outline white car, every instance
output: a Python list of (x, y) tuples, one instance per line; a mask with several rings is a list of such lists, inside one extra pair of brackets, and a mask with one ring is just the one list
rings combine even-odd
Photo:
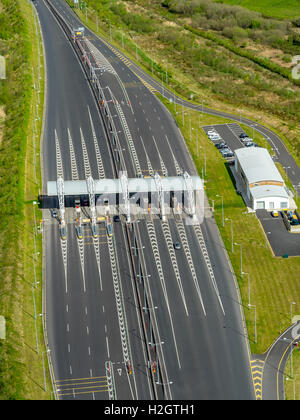
[(218, 135), (211, 135), (208, 137), (212, 140), (221, 140), (221, 137)]

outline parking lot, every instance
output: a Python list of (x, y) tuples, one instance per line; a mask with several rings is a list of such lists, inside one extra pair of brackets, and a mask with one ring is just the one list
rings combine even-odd
[(264, 210), (257, 210), (256, 215), (261, 223), (267, 238), (272, 248), (273, 252), (275, 256), (300, 256), (300, 233), (290, 233), (287, 229), (284, 223), (281, 213), (279, 211), (279, 217), (277, 218), (272, 217), (271, 213)]
[[(265, 210), (257, 210), (256, 214), (261, 224), (266, 236), (275, 256), (279, 257), (296, 256), (300, 256), (300, 233), (290, 233), (287, 229), (284, 223), (283, 218), (279, 211), (279, 218), (274, 218), (271, 213)], [(246, 134), (238, 124), (234, 123), (229, 124), (223, 124), (208, 126), (204, 126), (203, 129), (210, 140), (216, 145), (224, 143), (223, 147), (219, 149), (220, 151), (227, 147), (233, 154), (235, 150), (246, 146), (246, 140), (253, 140), (248, 138), (244, 140), (240, 137), (241, 133)], [(224, 156), (228, 162), (234, 162), (234, 156)], [(216, 133), (215, 137), (212, 133)]]

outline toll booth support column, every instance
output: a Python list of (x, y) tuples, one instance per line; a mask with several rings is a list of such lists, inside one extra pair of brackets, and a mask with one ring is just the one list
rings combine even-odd
[(91, 226), (93, 235), (95, 238), (98, 234), (97, 221), (96, 216), (95, 197), (95, 187), (93, 178), (90, 175), (87, 180), (87, 187), (89, 195), (89, 202), (91, 214)]
[(130, 204), (129, 198), (128, 181), (127, 173), (126, 171), (122, 171), (120, 174), (120, 179), (123, 197), (125, 209), (127, 220), (128, 223), (131, 223)]
[(57, 192), (59, 204), (59, 218), (61, 235), (62, 239), (65, 239), (66, 235), (65, 213), (64, 196), (64, 181), (62, 177), (57, 178)]

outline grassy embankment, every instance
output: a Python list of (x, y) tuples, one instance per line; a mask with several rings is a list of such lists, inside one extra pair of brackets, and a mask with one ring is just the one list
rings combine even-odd
[[(40, 214), (32, 202), (37, 198), (41, 181), (40, 172), (39, 145), (42, 122), (44, 95), (44, 72), (42, 54), (42, 43), (40, 35), (38, 44), (36, 21), (31, 2), (27, 1), (0, 0), (1, 19), (0, 30), (0, 53), (6, 57), (7, 73), (6, 80), (0, 81), (0, 104), (4, 120), (0, 146), (0, 186), (1, 190), (0, 203), (0, 261), (1, 271), (0, 294), (0, 314), (6, 317), (6, 340), (0, 341), (0, 399), (49, 399), (50, 394), (44, 391), (43, 357), (47, 369), (47, 363), (44, 345), (41, 313), (42, 309), (42, 265), (41, 261), (42, 247), (40, 233), (35, 234), (35, 226), (39, 227)], [(34, 220), (36, 216), (36, 226)]]
[(300, 5), (298, 0), (283, 0), (279, 1), (269, 0), (260, 0), (256, 1), (250, 0), (216, 0), (216, 2), (223, 3), (231, 5), (236, 5), (244, 7), (254, 11), (260, 12), (265, 16), (269, 16), (274, 18), (285, 19), (293, 19), (296, 17), (300, 17)]

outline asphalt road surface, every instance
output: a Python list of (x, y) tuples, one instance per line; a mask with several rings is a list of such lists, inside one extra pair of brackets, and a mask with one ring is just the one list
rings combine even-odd
[[(123, 221), (115, 223), (113, 238), (107, 237), (105, 229), (100, 228), (99, 236), (95, 241), (86, 225), (83, 241), (77, 239), (73, 223), (74, 217), (72, 210), (67, 210), (67, 241), (60, 240), (58, 223), (46, 213), (44, 235), (46, 323), (47, 341), (53, 368), (52, 377), (56, 397), (60, 399), (151, 399), (155, 398), (182, 399), (255, 399), (250, 363), (251, 357), (237, 285), (214, 219), (208, 209), (202, 224), (197, 227), (186, 225), (183, 219), (168, 218), (166, 222), (150, 217), (134, 224), (128, 231)], [(99, 169), (103, 164), (106, 179), (117, 176), (113, 163), (108, 133), (82, 67), (68, 39), (44, 1), (38, 0), (36, 4), (43, 35), (47, 67), (47, 94), (45, 128), (43, 143), (44, 187), (48, 180), (56, 180), (59, 171), (63, 171), (64, 179), (85, 179), (89, 173), (96, 179), (102, 175)], [(119, 78), (107, 70), (101, 77), (101, 85), (108, 100), (114, 97), (120, 104), (132, 141), (126, 135), (122, 118), (114, 118), (120, 141), (119, 154), (125, 163), (129, 177), (156, 172), (165, 175), (178, 175), (178, 170), (185, 170), (194, 175), (196, 171), (180, 132), (170, 114), (124, 61), (107, 44), (87, 30), (88, 37), (95, 49), (95, 54), (101, 53), (113, 67)], [(61, 0), (49, 2), (71, 26), (81, 25), (71, 9)], [(176, 238), (182, 243), (182, 250), (175, 251), (172, 246)], [(132, 245), (136, 243), (137, 255), (132, 257)], [(132, 241), (134, 233), (136, 242), (127, 242), (128, 234)], [(101, 156), (96, 153), (97, 145)]]

